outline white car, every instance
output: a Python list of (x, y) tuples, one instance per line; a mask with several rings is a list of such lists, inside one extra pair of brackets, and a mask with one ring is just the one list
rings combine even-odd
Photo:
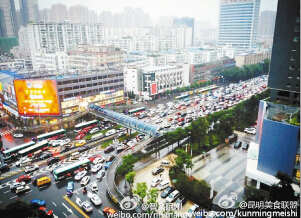
[(91, 154), (82, 154), (79, 158), (79, 160), (85, 160), (92, 156)]
[(171, 126), (171, 124), (169, 123), (164, 123), (163, 126), (165, 128), (170, 128)]
[(95, 172), (94, 173), (100, 170), (101, 168), (102, 170), (102, 164), (99, 163), (95, 165), (91, 168), (91, 172)]
[(51, 144), (53, 147), (58, 146), (63, 146), (67, 144), (71, 141), (69, 138), (65, 138), (67, 139), (57, 140), (52, 140)]
[(162, 180), (163, 179), (158, 177), (154, 179), (153, 179), (151, 183), (151, 187), (155, 187), (160, 184), (160, 183)]
[(14, 133), (13, 137), (18, 138), (23, 138), (23, 134), (19, 133), (15, 134)]
[(35, 165), (31, 165), (24, 167), (24, 172), (27, 174), (39, 169), (39, 167), (36, 163)]
[(254, 128), (249, 128), (246, 132), (249, 134), (251, 134), (255, 135), (256, 133), (256, 129)]
[(183, 127), (184, 128), (186, 128), (190, 126), (190, 123), (185, 123)]
[(94, 205), (98, 205), (102, 204), (102, 202), (98, 195), (97, 194), (93, 194), (93, 196), (92, 194), (90, 199)]
[(97, 192), (98, 191), (98, 187), (96, 182), (92, 184), (91, 189), (93, 191)]
[(97, 127), (95, 128), (94, 128), (90, 130), (90, 134), (93, 134), (99, 132), (101, 130)]
[(197, 213), (199, 210), (200, 209), (198, 205), (195, 204), (191, 206), (187, 212), (187, 216), (188, 218), (192, 218), (193, 216), (193, 214)]
[(177, 129), (177, 125), (172, 125), (170, 128), (170, 130), (176, 130)]
[(88, 171), (84, 170), (79, 172), (75, 175), (75, 180), (81, 180), (85, 175), (86, 177), (87, 172)]
[(94, 159), (93, 162), (94, 165), (104, 162), (104, 158), (102, 157), (98, 157)]
[[(87, 185), (87, 184), (90, 180), (90, 176), (87, 176), (83, 177), (81, 181), (81, 185)], [(82, 170), (82, 172), (83, 172), (83, 171)]]
[(166, 199), (167, 204), (168, 203), (171, 203), (175, 201), (179, 196), (179, 194), (180, 194), (178, 190), (175, 190), (171, 193), (170, 193)]
[(163, 120), (160, 118), (156, 120), (156, 124), (161, 123)]
[(10, 190), (12, 190), (12, 191), (16, 189), (16, 188), (21, 186), (25, 186), (25, 182), (23, 181), (24, 182), (19, 183), (21, 182), (14, 182), (11, 184), (10, 185)]
[(32, 160), (28, 157), (27, 156), (20, 158), (19, 161), (16, 162), (16, 166), (23, 166), (30, 163), (31, 161)]
[(192, 110), (188, 110), (187, 113), (190, 114), (195, 113), (195, 111), (191, 109)]
[(127, 145), (131, 147), (135, 145), (135, 142), (132, 140), (131, 140), (127, 142)]
[(81, 206), (85, 212), (90, 212), (94, 209), (93, 208), (90, 203), (86, 201), (87, 202), (83, 202), (81, 205)]

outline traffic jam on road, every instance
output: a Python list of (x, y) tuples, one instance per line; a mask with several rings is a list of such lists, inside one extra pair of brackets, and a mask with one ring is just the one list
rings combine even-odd
[[(126, 137), (126, 128), (111, 122), (96, 119), (75, 125), (74, 132), (76, 133), (75, 140), (68, 138), (66, 130), (62, 129), (35, 136), (28, 142), (3, 151), (3, 162), (0, 169), (3, 177), (0, 187), (2, 193), (0, 199), (1, 204), (7, 204), (16, 199), (20, 198), (29, 203), (36, 206), (38, 215), (48, 217), (66, 217), (72, 213), (77, 213), (84, 217), (87, 212), (92, 217), (98, 217), (107, 213), (114, 214), (119, 208), (107, 197), (104, 179), (106, 175), (106, 171), (110, 166), (116, 155), (127, 148), (137, 145), (146, 135), (136, 133), (134, 137)], [(192, 121), (199, 117), (230, 108), (242, 101), (265, 90), (267, 77), (263, 76), (242, 83), (221, 87), (214, 85), (175, 97), (175, 101), (170, 101), (166, 105), (160, 104), (147, 110), (145, 106), (127, 111), (128, 116), (160, 126), (160, 131), (171, 131), (189, 126)], [(244, 131), (255, 135), (256, 129), (249, 127)], [(15, 134), (14, 138), (23, 137), (23, 134)], [(239, 144), (238, 147), (242, 146), (247, 149), (246, 145)]]

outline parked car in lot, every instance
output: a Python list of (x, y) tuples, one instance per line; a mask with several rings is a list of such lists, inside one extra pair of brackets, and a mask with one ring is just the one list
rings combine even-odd
[(247, 150), (249, 146), (249, 144), (247, 143), (243, 143), (242, 145), (242, 149)]
[(102, 168), (102, 164), (97, 164), (93, 166), (90, 171), (95, 173), (101, 169)]
[(95, 158), (92, 163), (95, 165), (101, 163), (105, 161), (105, 159), (104, 158), (100, 156), (100, 157)]
[(165, 198), (171, 193), (175, 190), (175, 188), (170, 186), (166, 188), (165, 188), (163, 192), (161, 193), (161, 197), (164, 198)]
[(187, 200), (184, 196), (180, 195), (176, 201), (175, 200), (174, 204), (182, 205), (179, 207), (181, 208), (181, 206), (183, 206), (187, 201)]
[(162, 180), (163, 179), (158, 177), (154, 179), (153, 179), (151, 183), (151, 187), (155, 187), (160, 184), (160, 183)]
[(175, 201), (179, 196), (180, 194), (178, 190), (175, 190), (171, 193), (170, 193), (166, 199), (167, 204), (168, 203), (171, 203)]
[(80, 140), (83, 139), (86, 135), (82, 133), (83, 134), (78, 134), (75, 138), (76, 140)]
[(160, 167), (155, 168), (152, 172), (153, 175), (156, 175), (164, 171), (164, 168), (159, 166)]
[(36, 163), (35, 165), (31, 165), (24, 167), (24, 172), (26, 173), (30, 173), (39, 169), (39, 167)]
[(234, 148), (236, 149), (240, 148), (242, 144), (242, 142), (241, 141), (237, 141), (236, 143), (235, 141)]

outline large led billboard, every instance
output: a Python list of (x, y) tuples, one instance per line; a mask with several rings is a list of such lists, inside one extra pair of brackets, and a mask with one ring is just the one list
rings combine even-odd
[(158, 90), (157, 85), (157, 83), (152, 83), (151, 86), (151, 95), (153, 95), (157, 94)]
[(60, 116), (60, 104), (58, 99), (57, 86), (56, 80), (14, 80), (14, 84), (17, 102), (19, 114), (22, 116)]

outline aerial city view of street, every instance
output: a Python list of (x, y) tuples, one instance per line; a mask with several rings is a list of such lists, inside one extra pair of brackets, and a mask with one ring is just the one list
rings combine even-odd
[(184, 1), (168, 0), (85, 0), (0, 0), (0, 218), (96, 218), (109, 217), (132, 218), (177, 218), (300, 217), (300, 0), (188, 0)]

